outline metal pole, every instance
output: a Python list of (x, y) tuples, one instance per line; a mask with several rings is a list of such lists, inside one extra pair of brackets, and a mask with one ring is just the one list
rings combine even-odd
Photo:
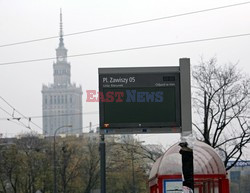
[(134, 155), (133, 148), (131, 152), (132, 162), (132, 187), (133, 185), (132, 189), (132, 193), (136, 193), (135, 184), (135, 178), (134, 163)]
[(55, 130), (54, 136), (53, 151), (53, 160), (54, 158), (53, 162), (54, 168), (53, 167), (54, 175), (54, 193), (57, 193), (57, 182), (56, 167), (56, 156), (55, 145), (56, 131), (58, 130)]
[(186, 143), (181, 143), (180, 146), (182, 147), (180, 151), (180, 153), (182, 156), (182, 169), (184, 178), (183, 185), (187, 187), (188, 187), (194, 191), (194, 174), (193, 157), (193, 150), (187, 147), (188, 144)]
[[(191, 99), (191, 88), (190, 67), (190, 59), (188, 58), (182, 58), (179, 60), (180, 66), (180, 79), (181, 91), (181, 117), (182, 137), (187, 137), (192, 134), (192, 120)], [(187, 186), (193, 190), (194, 192), (194, 180), (193, 176), (194, 172), (193, 163), (193, 150), (189, 148), (188, 147), (188, 143), (184, 142), (180, 143), (181, 148), (180, 152), (182, 156), (182, 169), (184, 177), (184, 180), (183, 185)]]
[(54, 193), (57, 193), (57, 173), (56, 169), (57, 165), (56, 158), (56, 149), (55, 151), (56, 147), (55, 149), (56, 143), (56, 137), (57, 131), (61, 129), (62, 128), (68, 127), (72, 127), (72, 125), (64, 125), (66, 126), (62, 126), (56, 129), (54, 133), (53, 149), (53, 163), (54, 167), (53, 169), (54, 173), (53, 171), (54, 175)]
[(100, 142), (99, 146), (100, 150), (100, 171), (101, 189), (101, 193), (106, 193), (106, 159), (105, 142), (105, 138), (103, 134), (101, 134), (100, 137)]

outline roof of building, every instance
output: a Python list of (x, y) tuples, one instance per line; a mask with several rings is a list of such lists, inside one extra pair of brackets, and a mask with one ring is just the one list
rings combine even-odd
[[(226, 171), (223, 163), (221, 159), (214, 149), (210, 146), (202, 142), (196, 141), (194, 144), (194, 150), (193, 148), (194, 156), (194, 174), (226, 174)], [(156, 176), (159, 175), (181, 175), (182, 173), (182, 169), (181, 156), (179, 152), (180, 151), (180, 147), (177, 143), (172, 146), (156, 161), (151, 170), (149, 179), (151, 179)]]

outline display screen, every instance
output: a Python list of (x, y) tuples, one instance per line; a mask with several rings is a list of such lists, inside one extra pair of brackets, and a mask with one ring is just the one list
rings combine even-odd
[[(154, 73), (143, 73), (139, 72), (138, 74), (134, 73), (110, 74), (99, 74), (99, 90), (100, 112), (100, 129), (105, 129), (126, 130), (126, 128), (180, 128), (180, 84), (179, 73), (166, 73), (162, 72)], [(151, 129), (150, 132), (155, 132)]]
[[(104, 123), (112, 124), (113, 123), (136, 123), (140, 124), (157, 122), (163, 124), (167, 122), (173, 125), (176, 121), (176, 88), (172, 86), (173, 87), (157, 88), (136, 88), (114, 89), (104, 89), (104, 96), (107, 96), (108, 91), (111, 97), (113, 92), (115, 94), (109, 99), (113, 99), (112, 102), (104, 102), (104, 115), (105, 113)], [(118, 94), (121, 97), (118, 101)]]

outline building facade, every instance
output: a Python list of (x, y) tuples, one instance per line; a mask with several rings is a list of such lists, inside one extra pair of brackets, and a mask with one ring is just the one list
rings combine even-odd
[[(249, 193), (250, 191), (250, 185), (249, 181), (250, 177), (250, 160), (240, 160), (242, 161), (238, 161), (228, 172), (230, 179), (230, 188), (232, 193), (236, 192), (245, 193)], [(235, 161), (229, 161), (227, 166), (231, 166), (234, 162)]]
[(59, 45), (56, 51), (56, 60), (53, 64), (53, 69), (54, 83), (47, 85), (43, 85), (42, 90), (42, 98), (43, 120), (43, 135), (50, 136), (54, 135), (56, 129), (60, 128), (57, 133), (72, 134), (78, 134), (82, 133), (82, 90), (81, 86), (77, 86), (71, 83), (71, 68), (70, 64), (67, 60), (67, 50), (64, 45), (62, 23), (62, 13), (60, 13), (60, 32)]

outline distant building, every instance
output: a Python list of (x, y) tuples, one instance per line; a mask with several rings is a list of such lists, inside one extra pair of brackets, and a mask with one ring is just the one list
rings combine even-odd
[[(244, 161), (239, 161), (228, 171), (230, 180), (231, 192), (249, 193), (250, 191), (250, 185), (249, 181), (250, 177), (250, 160), (246, 160)], [(229, 167), (231, 165), (235, 162), (233, 161), (229, 161), (228, 164)]]
[[(62, 21), (62, 13), (60, 13), (60, 31), (59, 46), (56, 50), (56, 62), (53, 63), (53, 69), (54, 83), (47, 85), (43, 85), (42, 90), (42, 98), (43, 120), (43, 134), (47, 136), (52, 136), (57, 128), (62, 127), (58, 132), (58, 133), (71, 134), (78, 134), (82, 133), (82, 89), (80, 86), (78, 87), (74, 84), (71, 83), (71, 68), (70, 64), (67, 60), (67, 50), (64, 46), (63, 36)], [(67, 125), (72, 125), (72, 127), (63, 127)]]

